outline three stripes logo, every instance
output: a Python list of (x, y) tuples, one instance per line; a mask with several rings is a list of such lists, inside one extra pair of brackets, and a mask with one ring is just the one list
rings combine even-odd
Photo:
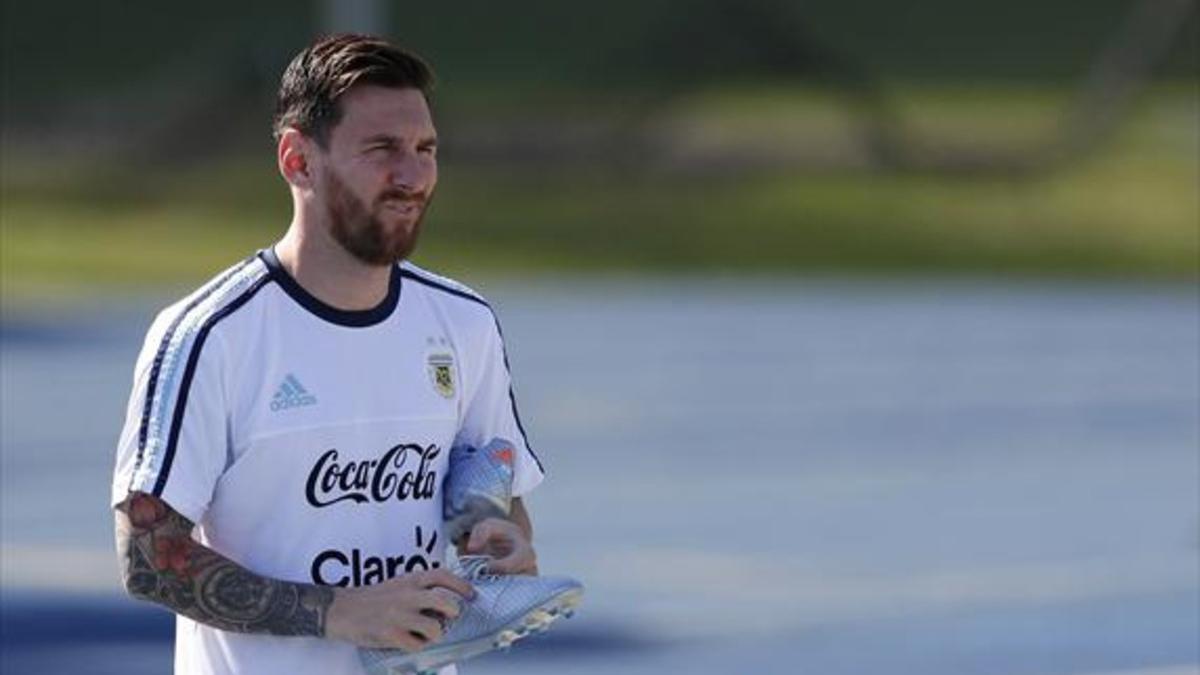
[(317, 403), (316, 397), (310, 394), (293, 374), (287, 374), (271, 400), (270, 409), (274, 412), (291, 408), (313, 405)]

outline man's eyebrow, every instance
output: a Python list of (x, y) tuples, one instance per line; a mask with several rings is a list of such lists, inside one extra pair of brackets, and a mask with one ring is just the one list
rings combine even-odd
[(380, 143), (391, 145), (397, 144), (399, 139), (395, 136), (390, 134), (383, 133), (379, 134), (375, 134), (366, 138), (362, 142), (363, 145), (372, 145)]
[[(394, 135), (385, 133), (370, 135), (362, 141), (362, 145), (372, 145), (381, 143), (391, 145), (398, 145), (400, 142), (400, 138)], [(436, 135), (424, 136), (418, 140), (418, 145), (436, 145), (438, 140)]]

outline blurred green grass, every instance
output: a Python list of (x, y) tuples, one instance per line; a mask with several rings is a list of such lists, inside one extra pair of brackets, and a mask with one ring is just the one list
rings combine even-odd
[[(1198, 139), (1194, 88), (1160, 87), (1142, 101), (1128, 123), (1084, 161), (1046, 175), (1025, 179), (874, 172), (862, 170), (630, 171), (581, 166), (561, 167), (444, 160), (439, 190), (415, 261), (450, 274), (493, 275), (589, 272), (669, 272), (1022, 275), (1068, 277), (1192, 278), (1197, 273)], [(104, 165), (6, 157), (0, 177), (0, 287), (6, 300), (196, 283), (281, 235), (290, 217), (290, 200), (267, 151), (260, 157), (233, 157), (191, 166)], [(679, 101), (664, 121), (664, 131), (735, 148), (836, 138), (844, 123), (826, 98), (752, 88), (707, 92)], [(923, 133), (955, 139), (988, 139), (1004, 147), (1032, 143), (1049, 128), (1063, 100), (1062, 92), (942, 87), (905, 90), (900, 101), (910, 121)]]

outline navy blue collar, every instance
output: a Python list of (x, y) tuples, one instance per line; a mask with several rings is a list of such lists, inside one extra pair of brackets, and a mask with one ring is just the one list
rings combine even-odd
[(343, 310), (324, 303), (304, 289), (287, 271), (280, 262), (273, 247), (260, 250), (257, 254), (265, 263), (273, 280), (294, 300), (311, 313), (329, 322), (346, 327), (368, 327), (379, 323), (390, 317), (397, 305), (400, 297), (402, 276), (398, 265), (392, 265), (388, 293), (379, 305), (365, 310)]

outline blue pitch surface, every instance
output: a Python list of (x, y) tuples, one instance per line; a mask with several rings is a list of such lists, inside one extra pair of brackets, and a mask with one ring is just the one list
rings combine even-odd
[[(1199, 669), (1200, 413), (1197, 298), (1194, 289), (1152, 285), (694, 281), (520, 283), (481, 289), (494, 301), (504, 325), (523, 415), (550, 478), (531, 498), (542, 569), (579, 576), (589, 587), (580, 615), (548, 634), (467, 666), (463, 673), (921, 673), (927, 675), (1195, 675)], [(0, 325), (3, 460), (0, 473), (2, 673), (67, 672), (84, 662), (91, 673), (162, 673), (170, 669), (170, 615), (123, 599), (118, 592), (107, 501), (108, 475), (133, 360), (153, 305), (140, 300), (94, 307), (78, 316), (6, 313)]]

